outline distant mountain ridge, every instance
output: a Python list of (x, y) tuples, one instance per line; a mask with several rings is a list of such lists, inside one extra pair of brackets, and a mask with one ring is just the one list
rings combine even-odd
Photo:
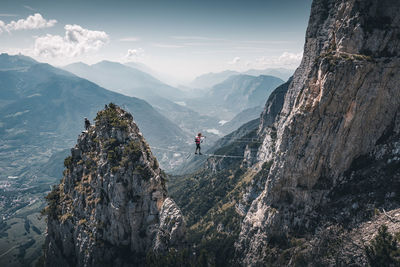
[(190, 84), (191, 87), (196, 88), (210, 88), (222, 82), (230, 77), (234, 75), (239, 75), (241, 74), (254, 76), (267, 75), (274, 76), (286, 81), (293, 75), (294, 71), (289, 69), (281, 68), (269, 68), (265, 69), (250, 69), (246, 71), (242, 72), (235, 71), (229, 70), (224, 71), (215, 73), (207, 73), (199, 76), (194, 79)]
[(4, 71), (8, 70), (12, 70), (25, 68), (29, 67), (33, 64), (38, 63), (33, 59), (31, 58), (26, 56), (20, 55), (14, 57), (10, 57), (7, 53), (3, 53), (1, 54), (0, 55), (0, 70)]
[[(205, 96), (187, 100), (188, 104), (195, 109), (204, 114), (210, 114), (224, 120), (230, 120), (243, 110), (256, 107), (261, 107), (268, 98), (269, 94), (280, 84), (284, 83), (284, 81), (274, 76), (261, 75), (256, 77), (249, 75), (240, 74), (231, 76), (222, 82), (214, 86), (207, 92)], [(254, 115), (243, 121), (243, 123), (255, 118)]]
[(232, 76), (223, 82), (213, 87), (208, 93), (207, 97), (214, 99), (216, 98), (223, 99), (226, 108), (243, 110), (249, 108), (263, 105), (271, 92), (279, 85), (283, 83), (284, 81), (278, 78), (272, 76), (262, 75), (255, 77), (253, 76), (240, 74)]
[(251, 120), (253, 120), (260, 117), (260, 115), (263, 111), (263, 107), (261, 106), (257, 106), (255, 107), (249, 108), (244, 110), (239, 113), (231, 120), (221, 126), (221, 131), (225, 134), (231, 133), (232, 132), (238, 129), (243, 125)]
[(89, 80), (96, 83), (105, 88), (123, 94), (140, 98), (147, 100), (152, 97), (157, 96), (161, 96), (171, 100), (180, 98), (184, 92), (163, 83), (151, 75), (136, 68), (130, 67), (117, 62), (107, 61), (102, 61), (92, 65), (88, 65), (81, 62), (68, 65), (62, 68), (78, 76)]
[[(134, 118), (140, 128), (148, 137), (150, 144), (156, 145), (164, 143), (164, 138), (158, 133), (162, 132), (170, 136), (170, 144), (180, 145), (186, 139), (185, 135), (180, 128), (160, 114), (145, 101), (137, 98), (126, 96), (106, 90), (91, 82), (80, 78), (66, 71), (58, 69), (47, 64), (42, 64), (25, 57), (4, 55), (0, 56), (0, 66), (7, 64), (7, 68), (12, 67), (17, 70), (0, 71), (0, 93), (2, 100), (0, 107), (0, 135), (3, 141), (11, 140), (18, 145), (28, 144), (32, 145), (45, 144), (44, 148), (51, 146), (62, 148), (68, 146), (71, 142), (82, 129), (83, 117), (93, 118), (97, 110), (110, 102), (116, 102), (134, 114)], [(12, 66), (8, 62), (15, 62)], [(53, 140), (56, 144), (50, 145)]]
[(125, 65), (129, 67), (137, 69), (148, 74), (149, 74), (163, 83), (173, 87), (177, 87), (177, 84), (179, 84), (176, 79), (167, 74), (159, 72), (144, 64), (145, 63), (130, 61), (132, 62), (128, 62), (122, 63)]
[(228, 70), (216, 73), (209, 73), (201, 75), (195, 78), (190, 84), (191, 87), (196, 88), (210, 88), (215, 85), (222, 82), (231, 76), (240, 74), (239, 72)]
[(242, 73), (245, 74), (255, 76), (264, 75), (268, 75), (277, 77), (285, 81), (286, 81), (293, 75), (295, 70), (282, 68), (268, 68), (264, 69), (250, 69)]
[(181, 128), (190, 136), (200, 130), (205, 130), (209, 128), (214, 128), (218, 126), (218, 120), (205, 115), (201, 115), (187, 107), (177, 104), (178, 100), (184, 96), (184, 93), (178, 89), (167, 85), (156, 79), (149, 74), (128, 66), (143, 66), (137, 63), (127, 63), (124, 65), (117, 62), (103, 61), (93, 65), (89, 65), (82, 63), (76, 63), (66, 66), (64, 69), (68, 70), (79, 76), (96, 83), (110, 90), (122, 93), (128, 96), (135, 96), (143, 99), (147, 101), (162, 114)]

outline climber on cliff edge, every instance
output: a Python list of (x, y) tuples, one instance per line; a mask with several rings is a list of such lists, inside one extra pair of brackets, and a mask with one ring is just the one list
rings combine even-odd
[(88, 130), (90, 126), (90, 122), (85, 116), (84, 121), (85, 130), (88, 131)]
[(195, 154), (197, 154), (197, 150), (199, 151), (199, 155), (202, 155), (201, 150), (200, 144), (202, 143), (204, 138), (206, 137), (201, 135), (203, 134), (199, 133), (198, 134), (195, 138), (196, 147)]

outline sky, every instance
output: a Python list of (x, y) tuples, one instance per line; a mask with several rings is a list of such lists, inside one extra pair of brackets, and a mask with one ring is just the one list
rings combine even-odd
[(122, 63), (131, 61), (143, 63), (157, 72), (165, 74), (178, 81), (189, 81), (197, 76), (205, 73), (222, 71), (228, 69), (242, 71), (253, 69), (276, 68), (280, 67), (294, 69), (300, 64), (312, 0), (221, 0), (217, 1), (201, 0), (149, 0), (145, 1), (127, 0), (87, 0), (83, 1), (73, 0), (0, 0), (0, 51), (12, 54), (21, 53), (32, 57), (39, 61), (61, 66), (80, 61), (90, 64), (103, 60), (117, 61)]

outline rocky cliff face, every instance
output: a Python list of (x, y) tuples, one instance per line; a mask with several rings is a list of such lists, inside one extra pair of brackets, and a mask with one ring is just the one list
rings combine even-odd
[(288, 88), (294, 78), (292, 76), (287, 82), (281, 85), (274, 90), (269, 97), (266, 103), (263, 111), (260, 117), (260, 122), (258, 128), (258, 135), (262, 137), (264, 131), (270, 127), (276, 120), (276, 118), (280, 113), (284, 104), (285, 96), (288, 90)]
[[(386, 174), (387, 167), (398, 162), (397, 136), (399, 127), (400, 95), (399, 83), (400, 65), (400, 2), (395, 0), (314, 0), (307, 32), (303, 59), (290, 84), (281, 113), (273, 125), (259, 130), (265, 140), (258, 152), (258, 161), (254, 168), (259, 170), (267, 162), (271, 164), (264, 191), (253, 203), (243, 222), (239, 240), (236, 244), (237, 254), (244, 265), (255, 265), (263, 263), (268, 254), (267, 250), (273, 236), (313, 230), (318, 224), (315, 215), (317, 209), (339, 199), (333, 192), (337, 192), (340, 185), (354, 182), (355, 175), (351, 175), (354, 165), (364, 155), (369, 155), (370, 165), (381, 164), (383, 177), (371, 170), (363, 174), (371, 179), (390, 181), (399, 179), (398, 169)], [(387, 148), (385, 153), (376, 151), (382, 151), (382, 146)]]
[(45, 247), (45, 258), (46, 266), (120, 266), (142, 264), (145, 256), (148, 252), (161, 253), (172, 247), (179, 247), (184, 237), (184, 221), (180, 210), (172, 199), (168, 198), (165, 182), (166, 176), (160, 169), (156, 160), (133, 120), (132, 116), (111, 103), (108, 107), (98, 113), (94, 125), (80, 135), (77, 144), (71, 151), (71, 156), (66, 158), (64, 176), (60, 183), (47, 197), (49, 205), (44, 211), (48, 214), (47, 233)]

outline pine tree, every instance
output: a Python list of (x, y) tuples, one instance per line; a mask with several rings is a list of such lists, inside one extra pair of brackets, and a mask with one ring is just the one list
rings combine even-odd
[(377, 236), (372, 240), (370, 244), (365, 247), (365, 251), (370, 265), (374, 267), (377, 266), (400, 266), (400, 248), (398, 247), (398, 243), (396, 239), (393, 235), (388, 232), (388, 227), (384, 225), (379, 227)]

